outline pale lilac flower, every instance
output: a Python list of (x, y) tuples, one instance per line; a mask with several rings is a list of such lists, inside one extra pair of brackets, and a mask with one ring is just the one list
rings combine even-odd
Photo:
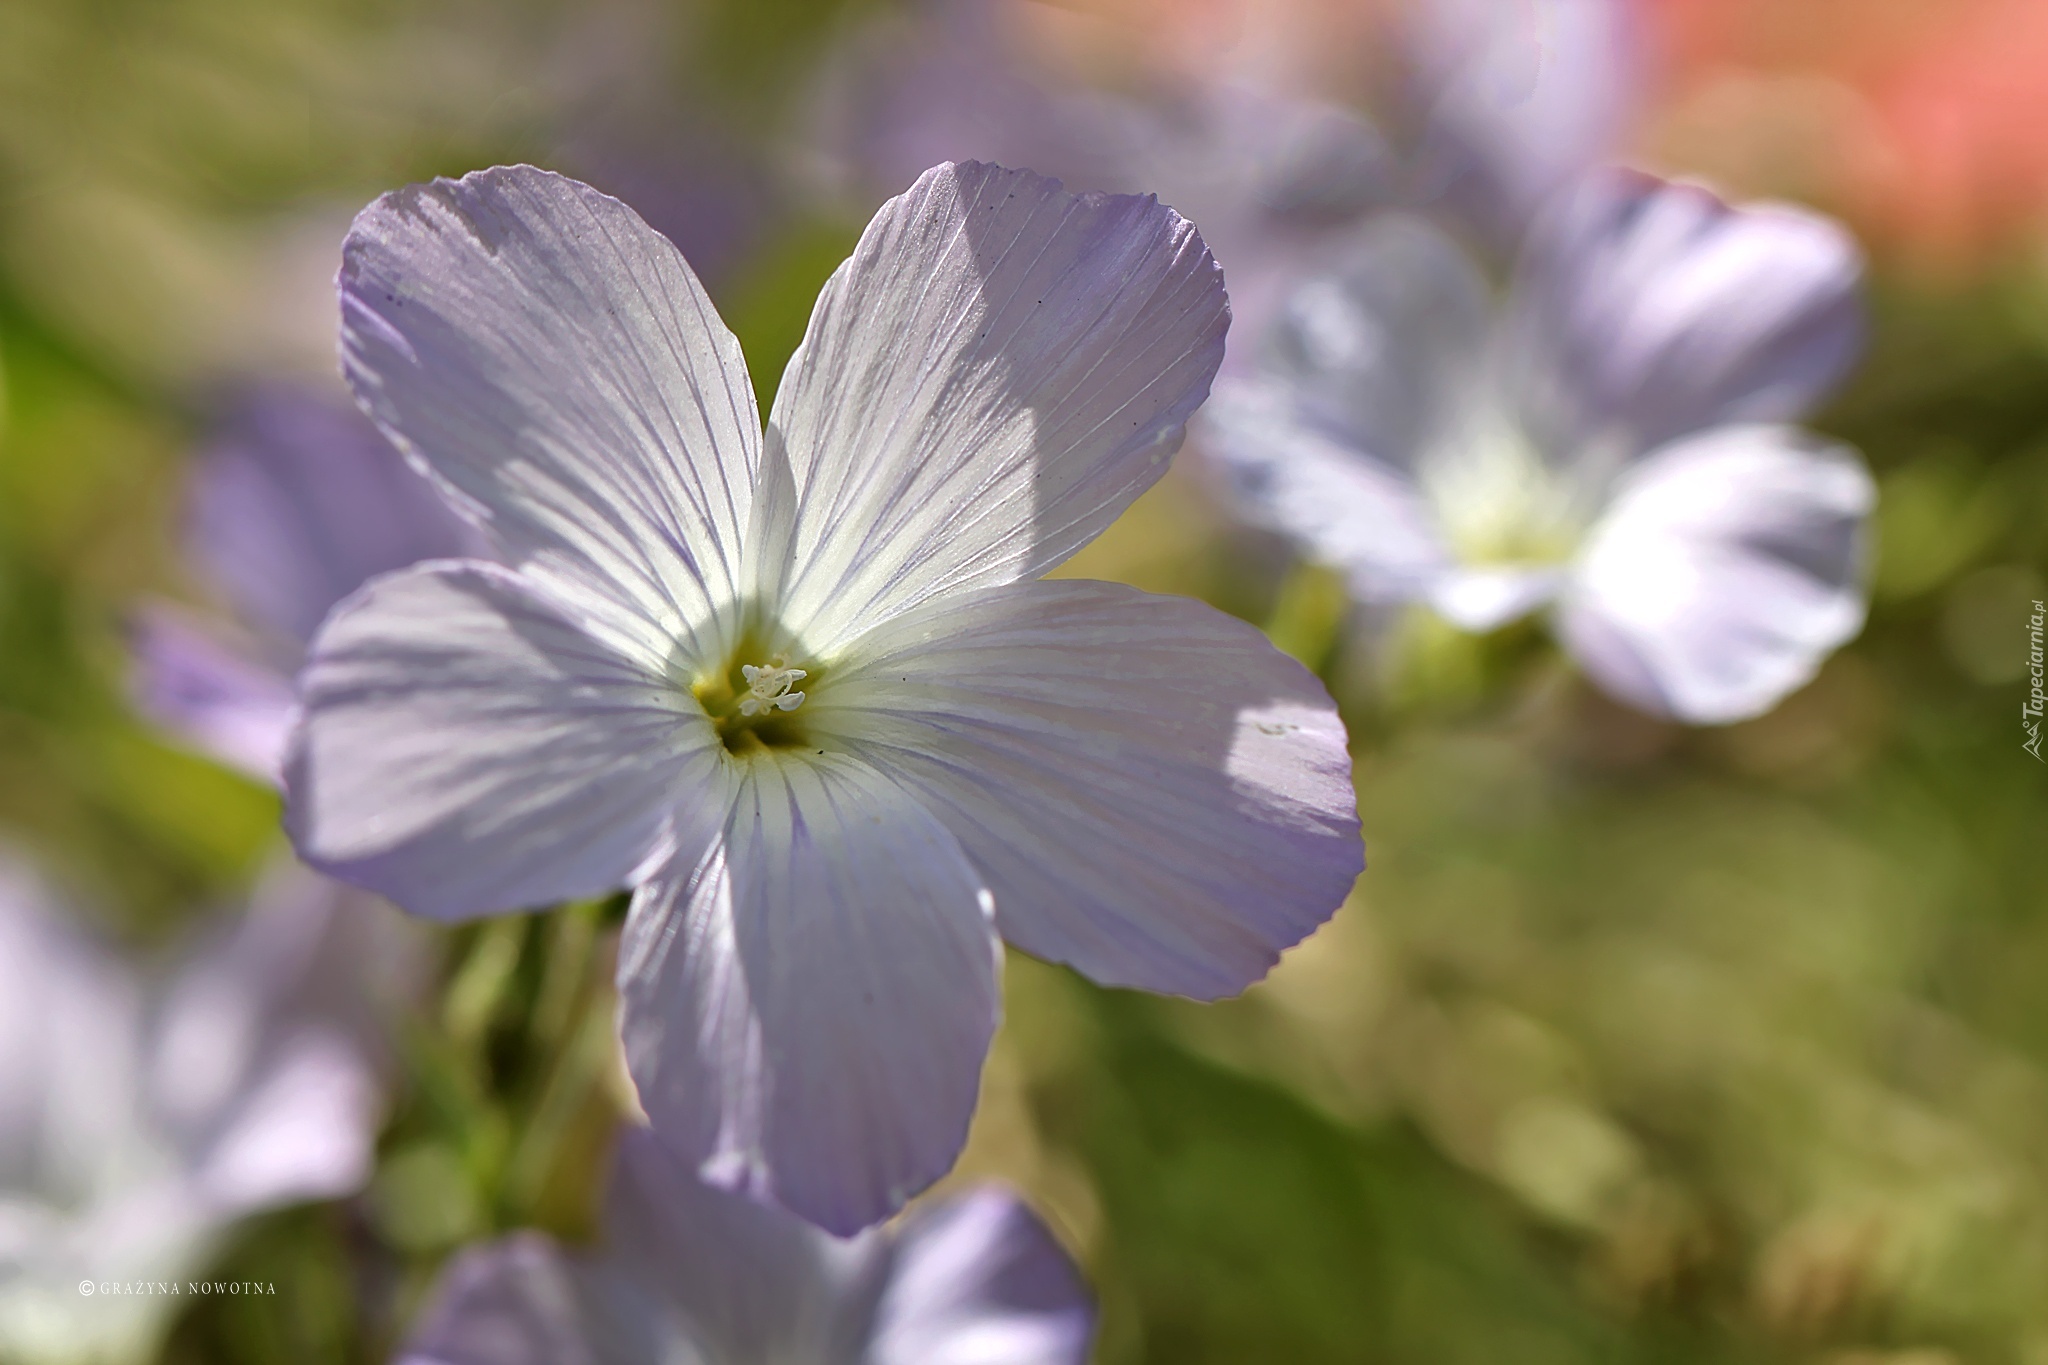
[[(257, 1210), (351, 1193), (368, 1177), (381, 1097), (361, 1011), (367, 1006), (364, 935), (373, 925), (354, 893), (291, 865), (278, 869), (245, 918), (204, 938), (168, 975), (142, 969), (57, 914), (33, 878), (12, 864), (0, 866), (0, 1357), (12, 1362), (117, 1361), (149, 1359), (171, 1315), (190, 1300), (185, 1282), (200, 1276), (230, 1223)], [(179, 1296), (110, 1291), (139, 1281), (178, 1285)]]
[(705, 1365), (764, 1361), (795, 1365), (1083, 1365), (1094, 1330), (1093, 1302), (1074, 1265), (1037, 1218), (1014, 1195), (986, 1186), (919, 1208), (898, 1224), (839, 1240), (781, 1211), (702, 1184), (668, 1158), (643, 1129), (622, 1137), (608, 1202), (605, 1245), (595, 1253), (571, 1253), (538, 1233), (519, 1234), (466, 1252), (444, 1274), (440, 1290), (399, 1358), (400, 1365)]
[(1399, 103), (1416, 130), (1405, 158), (1406, 195), (1411, 205), (1427, 206), (1495, 251), (1511, 253), (1554, 194), (1619, 154), (1644, 81), (1645, 47), (1628, 5), (1618, 0), (1411, 0), (1396, 31), (1406, 73)]
[(1838, 382), (1860, 349), (1859, 254), (1838, 225), (1789, 206), (1729, 207), (1704, 190), (1620, 172), (1589, 177), (1534, 237), (1507, 298), (1496, 305), (1485, 280), (1453, 243), (1419, 220), (1393, 216), (1368, 228), (1341, 270), (1302, 285), (1265, 346), (1260, 377), (1218, 388), (1207, 432), (1246, 506), (1314, 558), (1344, 570), (1361, 602), (1424, 602), (1453, 624), (1479, 632), (1549, 607), (1565, 644), (1597, 684), (1641, 709), (1695, 723), (1728, 722), (1766, 710), (1860, 628), (1870, 477), (1854, 454), (1788, 426)]
[(882, 1218), (949, 1168), (963, 1140), (998, 1009), (998, 934), (1107, 983), (1213, 998), (1240, 990), (1334, 910), (1362, 865), (1343, 729), (1322, 687), (1250, 628), (1199, 604), (1101, 583), (1041, 581), (1162, 474), (1214, 373), (1228, 316), (1221, 277), (1191, 225), (1148, 198), (1071, 196), (1040, 176), (973, 163), (936, 167), (880, 212), (821, 297), (763, 435), (741, 354), (678, 252), (618, 201), (531, 167), (492, 170), (386, 195), (358, 218), (341, 271), (345, 367), (365, 404), (390, 436), (491, 532), (511, 565), (433, 564), (373, 581), (329, 617), (301, 678), (305, 714), (287, 763), (287, 825), (308, 862), (449, 920), (635, 887), (621, 951), (622, 1038), (641, 1100), (663, 1141), (702, 1173), (845, 1234)]
[(187, 511), (187, 553), (241, 621), (243, 639), (178, 608), (156, 603), (139, 612), (132, 632), (137, 658), (136, 698), (143, 712), (202, 751), (266, 781), (276, 781), (294, 701), (291, 678), (303, 661), (305, 647), (330, 607), (370, 577), (426, 559), (483, 554), (481, 542), (358, 411), (305, 389), (274, 383), (251, 391), (196, 462)]

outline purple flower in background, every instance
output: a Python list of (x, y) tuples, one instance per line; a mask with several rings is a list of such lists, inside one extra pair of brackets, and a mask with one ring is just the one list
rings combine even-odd
[(1494, 249), (1511, 251), (1542, 204), (1563, 184), (1613, 154), (1634, 106), (1642, 55), (1625, 6), (1614, 0), (1414, 0), (1389, 24), (1393, 88), (1359, 93), (1402, 136), (1390, 137), (1359, 111), (1303, 93), (1307, 87), (1285, 70), (1219, 61), (1215, 70), (1114, 93), (1062, 77), (1023, 57), (1007, 25), (1024, 0), (929, 0), (907, 16), (886, 15), (847, 44), (816, 120), (815, 142), (828, 158), (870, 183), (893, 186), (935, 160), (971, 157), (1032, 165), (1091, 189), (1149, 189), (1202, 226), (1205, 240), (1229, 273), (1238, 335), (1262, 336), (1280, 298), (1373, 214), (1401, 205), (1430, 213)]
[(80, 1283), (178, 1280), (201, 1271), (229, 1223), (260, 1209), (352, 1193), (368, 1176), (382, 1096), (367, 1044), (374, 965), (404, 969), (356, 894), (290, 865), (277, 869), (245, 917), (203, 939), (167, 976), (142, 972), (54, 911), (33, 879), (17, 866), (0, 864), (0, 1356), (12, 1362), (151, 1358), (175, 1298), (83, 1295)]
[(444, 1274), (439, 1293), (399, 1357), (400, 1365), (718, 1365), (769, 1360), (794, 1365), (1083, 1365), (1095, 1324), (1091, 1297), (1072, 1262), (1030, 1210), (1010, 1194), (987, 1187), (924, 1206), (897, 1225), (841, 1241), (783, 1212), (702, 1184), (671, 1161), (643, 1130), (623, 1134), (609, 1198), (605, 1246), (594, 1255), (570, 1254), (540, 1234), (521, 1234), (465, 1252)]
[(272, 384), (251, 393), (196, 462), (187, 515), (188, 553), (239, 618), (251, 638), (233, 643), (188, 612), (161, 604), (143, 610), (136, 623), (137, 697), (144, 712), (203, 751), (265, 780), (276, 781), (293, 703), (291, 678), (303, 661), (305, 646), (330, 608), (369, 578), (425, 559), (479, 556), (483, 544), (355, 408), (306, 390)]
[(1416, 131), (1407, 159), (1407, 198), (1412, 205), (1428, 206), (1493, 250), (1511, 253), (1553, 195), (1616, 154), (1636, 105), (1645, 53), (1627, 5), (1617, 0), (1414, 0), (1404, 8), (1398, 32), (1407, 76), (1398, 102)]
[(373, 581), (328, 618), (301, 677), (305, 713), (287, 761), (287, 825), (307, 861), (436, 918), (456, 919), (634, 886), (619, 966), (624, 1046), (642, 1102), (664, 1143), (703, 1175), (846, 1234), (884, 1217), (950, 1167), (963, 1141), (998, 1009), (998, 936), (1105, 982), (1211, 998), (1241, 990), (1335, 909), (1363, 864), (1343, 729), (1322, 686), (1249, 627), (1195, 602), (1040, 576), (1097, 534), (1163, 472), (1216, 369), (1228, 316), (1220, 274), (1191, 225), (1148, 198), (1071, 196), (1043, 177), (973, 163), (936, 167), (881, 211), (822, 294), (763, 434), (742, 357), (679, 252), (615, 199), (533, 168), (496, 169), (386, 195), (356, 220), (341, 275), (345, 367), (381, 427), (492, 533), (510, 565), (431, 564)]
[(1860, 628), (1870, 478), (1854, 454), (1789, 427), (1841, 378), (1860, 350), (1859, 253), (1835, 223), (1788, 206), (1729, 207), (1704, 190), (1617, 171), (1586, 178), (1534, 233), (1508, 296), (1497, 305), (1476, 267), (1441, 233), (1414, 218), (1390, 217), (1368, 228), (1340, 268), (1299, 288), (1264, 348), (1258, 377), (1221, 386), (1206, 416), (1208, 438), (1247, 507), (1315, 558), (1344, 570), (1361, 602), (1423, 602), (1462, 628), (1483, 631), (1548, 606), (1566, 645), (1600, 686), (1643, 710), (1699, 724), (1733, 721), (1768, 709)]

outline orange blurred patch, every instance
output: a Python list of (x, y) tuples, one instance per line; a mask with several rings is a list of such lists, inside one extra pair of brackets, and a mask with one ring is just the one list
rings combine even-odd
[(1099, 77), (1119, 71), (1173, 83), (1230, 78), (1297, 86), (1329, 96), (1354, 87), (1384, 45), (1380, 33), (1397, 0), (1023, 0), (1013, 8), (1029, 41), (1070, 68)]
[(1715, 175), (1743, 191), (1797, 194), (1826, 200), (1856, 218), (1874, 238), (1920, 260), (1952, 268), (1965, 267), (2048, 225), (2048, 5), (2039, 0), (1642, 0), (1664, 52), (1667, 90), (1648, 142), (1669, 161)]
[(1924, 51), (1875, 83), (1874, 102), (1891, 142), (1890, 179), (1871, 186), (1894, 227), (1946, 257), (1967, 257), (2001, 245), (2016, 229), (2040, 229), (2048, 215), (2048, 6), (2037, 0), (1994, 0), (1965, 8), (1972, 11)]

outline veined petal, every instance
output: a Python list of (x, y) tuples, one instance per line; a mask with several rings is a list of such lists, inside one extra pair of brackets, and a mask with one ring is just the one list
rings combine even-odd
[(666, 1146), (716, 1183), (774, 1201), (832, 1232), (849, 1234), (886, 1216), (950, 1168), (964, 1139), (998, 1012), (996, 942), (983, 883), (947, 830), (896, 784), (857, 761), (804, 754), (747, 763), (721, 841), (702, 857), (679, 857), (639, 888), (628, 920), (619, 963), (622, 1036), (642, 1104)]
[(396, 444), (453, 492), (460, 507), (489, 528), (514, 561), (539, 578), (571, 587), (565, 596), (658, 667), (677, 644), (694, 661), (718, 660), (737, 611), (741, 536), (748, 524), (760, 439), (758, 415), (740, 351), (679, 252), (623, 204), (575, 181), (527, 166), (487, 170), (388, 193), (359, 215), (346, 243), (341, 279), (343, 364), (361, 402)]
[[(1228, 270), (1233, 332), (1240, 340), (1261, 338), (1291, 288), (1370, 212), (1390, 206), (1399, 190), (1394, 156), (1383, 134), (1351, 108), (1302, 97), (1300, 90), (1234, 79), (1200, 85), (1185, 98), (1105, 107), (1121, 111), (1125, 145), (1119, 158), (1121, 184), (1151, 190), (1199, 225), (1206, 245)], [(1257, 348), (1240, 344), (1227, 350), (1223, 373), (1246, 373)], [(1019, 164), (1046, 166), (1064, 163), (1023, 158)]]
[(1309, 558), (1343, 571), (1358, 601), (1407, 600), (1423, 594), (1452, 561), (1425, 498), (1410, 476), (1312, 421), (1286, 380), (1260, 379), (1221, 382), (1200, 420), (1203, 447), (1223, 468), (1240, 510), (1249, 518), (1288, 537)]
[(827, 651), (930, 597), (1031, 577), (1058, 563), (1101, 531), (1165, 470), (1221, 361), (1228, 311), (1221, 274), (1192, 225), (1149, 197), (1071, 195), (1040, 175), (969, 162), (938, 166), (879, 211), (851, 257), (826, 285), (774, 403), (770, 442), (787, 453), (797, 503), (783, 534), (764, 546), (763, 583), (780, 581), (783, 622), (814, 651)]
[(301, 684), (303, 712), (286, 761), (287, 828), (304, 860), (347, 881), (384, 893), (418, 914), (454, 919), (613, 890), (672, 849), (681, 812), (697, 800), (714, 807), (723, 753), (708, 721), (687, 693), (594, 640), (515, 574), (490, 564), (425, 564), (375, 581), (339, 607), (316, 639)]
[(1730, 426), (1655, 451), (1626, 474), (1614, 502), (1589, 539), (1560, 609), (1563, 638), (1590, 675), (1606, 689), (1644, 710), (1695, 723), (1724, 723), (1756, 715), (1811, 678), (1825, 655), (1854, 636), (1863, 622), (1867, 519), (1876, 499), (1872, 479), (1853, 453), (1786, 428)]
[(1541, 359), (1524, 380), (1533, 421), (1553, 444), (1636, 452), (1723, 423), (1795, 420), (1842, 378), (1862, 348), (1861, 257), (1849, 235), (1829, 219), (1785, 205), (1728, 206), (1703, 187), (1665, 182), (1641, 173), (1614, 171), (1588, 177), (1564, 200), (1531, 247), (1518, 279), (1515, 323), (1526, 343), (1519, 353)]
[(958, 839), (994, 893), (998, 925), (1011, 943), (1109, 984), (1213, 998), (1241, 991), (1336, 909), (1364, 864), (1344, 729), (1323, 686), (1252, 628), (1202, 604), (1097, 582), (1049, 581), (1000, 587), (895, 621), (867, 638), (818, 693), (806, 722), (915, 792)]
[(1087, 1360), (1096, 1318), (1092, 1296), (1069, 1256), (1027, 1206), (1006, 1191), (984, 1187), (913, 1213), (902, 1228), (892, 1275), (880, 1304), (867, 1361), (872, 1365), (1082, 1365)]

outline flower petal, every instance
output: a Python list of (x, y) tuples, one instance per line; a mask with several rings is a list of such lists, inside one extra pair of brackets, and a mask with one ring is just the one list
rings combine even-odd
[(993, 891), (1002, 934), (1025, 951), (1072, 965), (1100, 982), (1210, 998), (1239, 992), (1338, 908), (1363, 865), (1344, 728), (1323, 686), (1252, 628), (1202, 604), (1102, 583), (1060, 581), (1010, 585), (890, 623), (816, 691), (808, 724), (903, 783), (952, 830)]
[(1412, 600), (1438, 594), (1456, 567), (1435, 510), (1416, 480), (1457, 443), (1491, 385), (1488, 357), (1491, 328), (1487, 285), (1465, 253), (1437, 229), (1417, 218), (1390, 213), (1365, 228), (1333, 269), (1296, 287), (1263, 344), (1258, 379), (1223, 381), (1199, 422), (1204, 448), (1219, 461), (1245, 514), (1292, 539), (1308, 557), (1345, 571), (1354, 597), (1365, 604)]
[(373, 1168), (382, 1094), (364, 1054), (333, 1029), (288, 1023), (286, 1036), (268, 1039), (262, 1066), (246, 1078), (206, 1151), (195, 1177), (214, 1208), (224, 1216), (305, 1200), (339, 1197), (361, 1189)]
[[(1393, 154), (1384, 136), (1351, 108), (1301, 97), (1300, 90), (1232, 78), (1199, 84), (1178, 98), (1119, 106), (1098, 96), (1078, 102), (1122, 113), (1119, 187), (1150, 189), (1198, 224), (1211, 253), (1227, 264), (1233, 328), (1238, 337), (1261, 338), (1292, 287), (1370, 212), (1390, 206), (1398, 190)], [(1227, 350), (1223, 372), (1243, 371), (1257, 348), (1244, 345)], [(1035, 168), (1057, 164), (1028, 159)]]
[(868, 1360), (874, 1365), (1084, 1365), (1094, 1332), (1095, 1314), (1092, 1296), (1069, 1256), (1021, 1199), (1001, 1189), (982, 1188), (912, 1213), (901, 1233), (894, 1269), (879, 1308)]
[(452, 490), (461, 508), (488, 526), (513, 560), (544, 580), (570, 586), (567, 601), (602, 606), (608, 625), (655, 665), (678, 640), (693, 660), (721, 656), (737, 605), (741, 536), (748, 523), (759, 445), (758, 415), (740, 351), (679, 252), (624, 205), (577, 182), (529, 167), (511, 166), (385, 194), (358, 217), (345, 246), (341, 278), (343, 363), (360, 399), (392, 441)]
[(784, 623), (819, 653), (932, 596), (1030, 577), (1058, 563), (1095, 536), (1164, 471), (1220, 363), (1228, 313), (1221, 274), (1192, 225), (1149, 197), (1072, 195), (1039, 175), (969, 162), (937, 166), (877, 214), (853, 255), (828, 282), (775, 401), (771, 442), (786, 450), (798, 499), (781, 558), (765, 572), (787, 567), (780, 594)]
[(776, 1202), (831, 1231), (847, 1235), (889, 1214), (951, 1167), (963, 1141), (998, 1012), (996, 942), (980, 879), (945, 828), (892, 782), (855, 761), (804, 755), (748, 763), (721, 842), (701, 858), (677, 858), (640, 888), (629, 916), (619, 966), (622, 1036), (641, 1102), (666, 1146), (716, 1183)]
[(1538, 609), (1555, 596), (1564, 575), (1557, 569), (1510, 566), (1479, 566), (1450, 568), (1430, 585), (1427, 599), (1431, 607), (1446, 620), (1468, 632), (1488, 632), (1519, 619)]
[(655, 1292), (717, 1360), (851, 1360), (858, 1357), (856, 1338), (865, 1330), (888, 1247), (883, 1234), (872, 1231), (842, 1242), (785, 1210), (704, 1183), (663, 1149), (647, 1129), (626, 1129), (620, 1133), (606, 1206), (605, 1261)]
[(1867, 520), (1876, 496), (1872, 479), (1853, 453), (1781, 427), (1721, 428), (1653, 452), (1626, 474), (1612, 505), (1589, 539), (1561, 607), (1563, 638), (1591, 676), (1610, 692), (1645, 710), (1694, 723), (1726, 723), (1760, 713), (1812, 677), (1824, 655), (1854, 636), (1863, 621)]
[(1354, 110), (1302, 97), (1299, 87), (1247, 83), (1244, 72), (1213, 71), (1137, 98), (1060, 74), (1015, 41), (1009, 6), (974, 1), (931, 5), (860, 26), (837, 51), (826, 97), (816, 102), (810, 144), (865, 186), (901, 187), (938, 162), (971, 158), (1033, 168), (1077, 190), (1153, 193), (1198, 225), (1213, 255), (1229, 264), (1230, 302), (1237, 334), (1258, 336), (1270, 304), (1312, 253), (1361, 215), (1393, 200), (1396, 168), (1386, 139)]
[(1423, 595), (1452, 562), (1425, 498), (1406, 472), (1366, 453), (1312, 421), (1288, 382), (1262, 379), (1221, 382), (1201, 418), (1202, 447), (1221, 465), (1240, 511), (1249, 519), (1289, 538), (1305, 556), (1343, 571), (1355, 598), (1363, 602), (1408, 600)]
[(1616, 171), (1586, 178), (1545, 226), (1518, 278), (1517, 320), (1528, 354), (1545, 367), (1528, 380), (1534, 417), (1553, 443), (1584, 448), (1618, 445), (1629, 455), (1719, 423), (1796, 420), (1844, 376), (1861, 348), (1860, 255), (1847, 233), (1827, 218), (1781, 204), (1732, 208), (1701, 187), (1665, 182), (1640, 173)]
[(200, 751), (263, 782), (277, 783), (295, 703), (289, 678), (217, 640), (175, 608), (154, 604), (141, 609), (130, 624), (129, 636), (136, 667), (130, 690), (141, 713)]
[(290, 669), (330, 608), (369, 578), (428, 559), (483, 556), (483, 542), (357, 410), (301, 389), (274, 384), (251, 393), (197, 463), (189, 510), (189, 549), (242, 615), (292, 648), (277, 662)]
[(224, 1214), (358, 1190), (371, 1167), (383, 1096), (376, 1072), (394, 1006), (415, 996), (425, 962), (418, 928), (386, 903), (322, 877), (290, 859), (279, 859), (244, 914), (208, 928), (169, 982), (147, 1027), (146, 1092), (154, 1120), (190, 1165), (212, 1208)]
[(1466, 418), (1475, 386), (1483, 384), (1491, 325), (1488, 284), (1464, 251), (1437, 229), (1412, 216), (1388, 214), (1366, 226), (1329, 271), (1304, 281), (1287, 299), (1274, 326), (1260, 341), (1261, 374), (1288, 387), (1305, 420), (1390, 466), (1413, 470)]
[[(0, 1170), (23, 1204), (45, 1203), (67, 1221), (104, 1189), (108, 1172), (127, 1170), (143, 1122), (144, 1096), (138, 1042), (144, 1035), (144, 998), (132, 971), (52, 900), (39, 878), (10, 853), (0, 852), (0, 1095)], [(0, 1237), (0, 1267), (19, 1256), (43, 1260), (59, 1249), (45, 1242), (14, 1245)]]
[(315, 642), (301, 685), (304, 712), (286, 761), (287, 827), (303, 859), (330, 874), (386, 894), (417, 914), (457, 918), (603, 893), (628, 881), (673, 846), (678, 803), (715, 788), (724, 754), (702, 711), (688, 695), (584, 634), (519, 576), (490, 564), (423, 565), (375, 581), (339, 607)]
[(1408, 7), (1407, 45), (1419, 74), (1414, 99), (1425, 107), (1418, 159), (1422, 196), (1445, 203), (1496, 247), (1512, 249), (1546, 199), (1568, 180), (1611, 155), (1635, 102), (1635, 76), (1643, 64), (1626, 6), (1614, 0), (1437, 0)]
[(654, 1297), (579, 1264), (541, 1233), (521, 1233), (466, 1251), (443, 1272), (435, 1297), (397, 1358), (399, 1365), (640, 1365), (657, 1359), (665, 1365), (718, 1365), (675, 1331)]

